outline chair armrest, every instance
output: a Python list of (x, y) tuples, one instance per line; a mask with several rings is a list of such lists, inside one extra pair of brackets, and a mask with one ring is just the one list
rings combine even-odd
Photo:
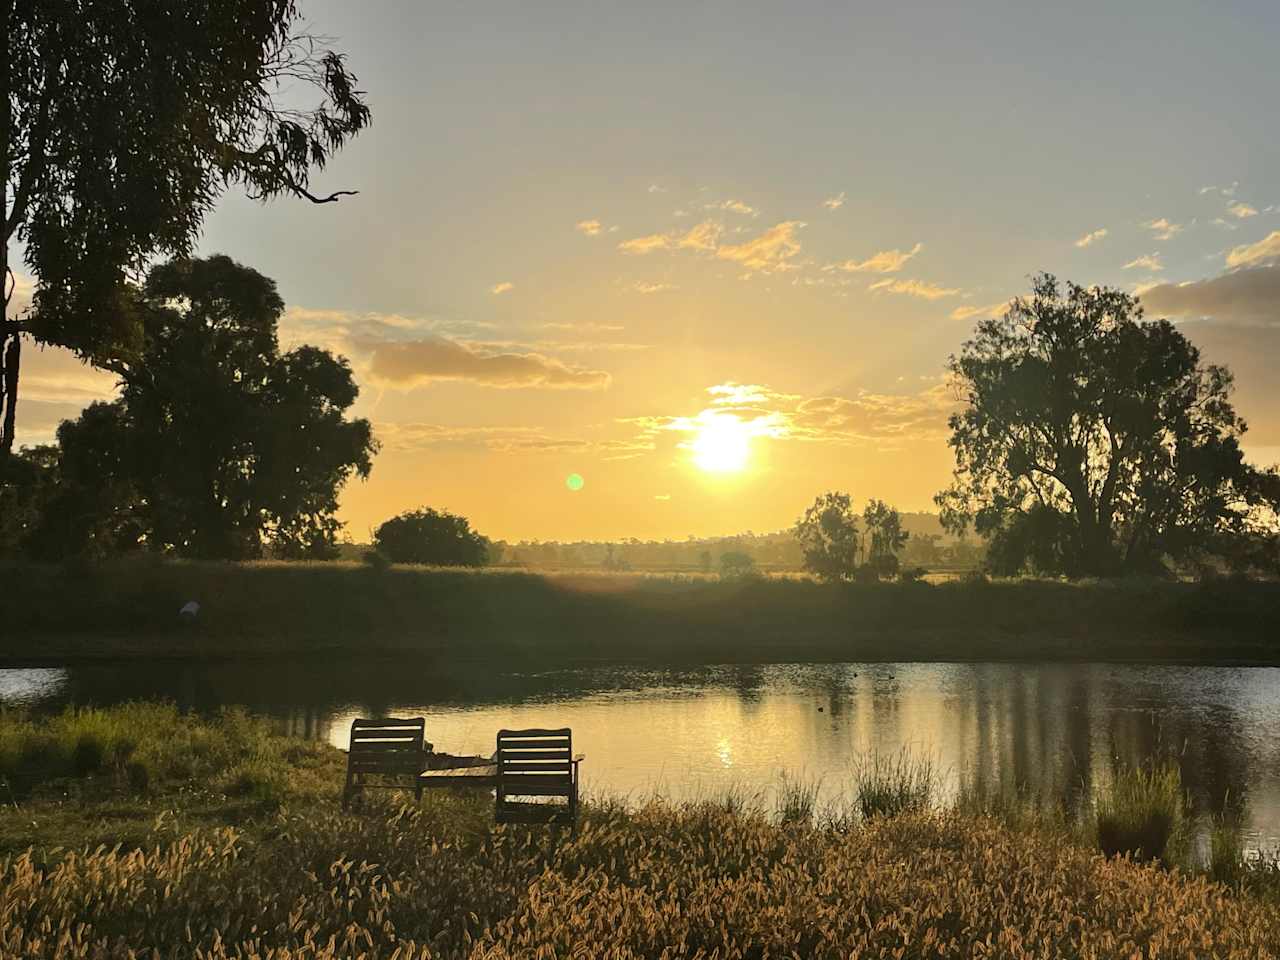
[(586, 754), (578, 754), (574, 756), (572, 762), (575, 764), (582, 762), (586, 759)]

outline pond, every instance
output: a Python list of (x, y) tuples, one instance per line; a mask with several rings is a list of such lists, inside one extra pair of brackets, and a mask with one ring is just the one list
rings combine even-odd
[(1019, 788), (1070, 802), (1106, 783), (1117, 763), (1136, 764), (1155, 756), (1176, 756), (1194, 808), (1201, 813), (1221, 811), (1226, 803), (1244, 809), (1251, 845), (1280, 845), (1280, 668), (1071, 664), (888, 663), (732, 665), (664, 669), (623, 665), (595, 665), (543, 672), (495, 672), (475, 666), (438, 667), (415, 661), (102, 664), (33, 669), (0, 669), (0, 702), (44, 711), (69, 703), (102, 705), (138, 698), (164, 698), (201, 711), (234, 704), (273, 716), (286, 732), (345, 746), (351, 719), (360, 716), (426, 716), (428, 739), (444, 752), (490, 754), (499, 727), (571, 726), (576, 750), (586, 753), (584, 790), (639, 799), (656, 791), (673, 798), (708, 796), (732, 788), (768, 795), (784, 773), (818, 782), (826, 801), (848, 794), (852, 766), (860, 755), (906, 749), (935, 761), (947, 793), (965, 781), (986, 790)]

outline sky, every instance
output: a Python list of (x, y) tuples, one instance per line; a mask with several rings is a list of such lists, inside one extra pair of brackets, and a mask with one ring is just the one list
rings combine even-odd
[[(225, 253), (275, 279), (287, 304), (283, 343), (318, 343), (351, 358), (362, 393), (353, 413), (370, 418), (382, 445), (369, 480), (345, 488), (339, 514), (358, 543), (384, 518), (424, 505), (460, 512), (493, 539), (683, 538), (787, 527), (819, 493), (834, 488), (919, 511), (950, 481), (945, 366), (980, 318), (1025, 291), (1037, 271), (1141, 293), (1149, 315), (1174, 318), (1210, 360), (1234, 370), (1249, 456), (1262, 464), (1280, 460), (1280, 400), (1272, 385), (1280, 348), (1280, 4), (1258, 2), (998, 3), (445, 3), (302, 1), (310, 27), (347, 54), (374, 111), (374, 123), (315, 179), (314, 190), (357, 189), (360, 194), (323, 207), (285, 198), (263, 205), (231, 190), (205, 224), (200, 253)], [(27, 350), (18, 442), (47, 442), (58, 421), (113, 389), (111, 379), (54, 350)]]

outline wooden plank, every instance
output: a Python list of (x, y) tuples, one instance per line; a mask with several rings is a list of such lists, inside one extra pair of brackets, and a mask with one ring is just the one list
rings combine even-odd
[(482, 766), (450, 768), (424, 771), (419, 774), (419, 779), (424, 781), (445, 780), (459, 780), (493, 778), (497, 772), (497, 766), (491, 764)]
[(513, 750), (569, 750), (571, 741), (567, 738), (560, 738), (543, 740), (517, 739), (505, 739), (499, 741), (499, 749), (504, 751)]
[(570, 758), (570, 750), (546, 751), (513, 751), (501, 750), (498, 755), (498, 761), (504, 764), (511, 762), (537, 761), (556, 762), (568, 762)]
[(513, 730), (503, 729), (498, 732), (498, 739), (501, 740), (509, 737), (532, 738), (558, 737), (567, 738), (571, 737), (571, 728), (547, 729), (532, 728), (532, 729)]
[(567, 776), (572, 768), (569, 760), (561, 760), (536, 763), (526, 762), (509, 762), (503, 759), (499, 764), (502, 773), (540, 772), (544, 773), (559, 772)]

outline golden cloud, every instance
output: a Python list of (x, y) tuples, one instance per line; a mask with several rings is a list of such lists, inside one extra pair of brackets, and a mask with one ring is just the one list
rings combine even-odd
[(1239, 219), (1244, 219), (1258, 215), (1257, 209), (1245, 202), (1237, 202), (1226, 208), (1230, 213)]
[(578, 221), (575, 225), (575, 229), (587, 236), (596, 236), (602, 231), (602, 225), (600, 221), (595, 219), (590, 219)]
[(792, 265), (788, 261), (800, 252), (801, 246), (795, 235), (796, 231), (806, 225), (801, 221), (785, 221), (775, 225), (756, 237), (742, 244), (721, 246), (716, 249), (717, 258), (739, 263), (750, 270), (768, 273), (791, 269)]
[(510, 291), (514, 288), (514, 284), (508, 280), (494, 284), (491, 288), (491, 293), (495, 295), (500, 295)]
[(1130, 269), (1141, 268), (1156, 272), (1164, 270), (1159, 253), (1153, 253), (1141, 256), (1123, 265), (1123, 269)]
[(1174, 223), (1165, 218), (1159, 218), (1147, 222), (1142, 225), (1152, 231), (1156, 240), (1162, 241), (1170, 239), (1175, 236), (1183, 230), (1182, 225)]
[(627, 240), (619, 243), (619, 249), (626, 253), (638, 255), (644, 255), (659, 250), (670, 249), (673, 245), (672, 237), (665, 234), (652, 234)]
[(903, 294), (931, 301), (957, 295), (961, 292), (958, 288), (945, 288), (932, 283), (913, 280), (897, 280), (885, 279), (870, 285), (868, 289), (872, 291), (882, 291), (897, 294)]
[(1009, 306), (1009, 301), (1003, 301), (983, 306), (965, 306), (955, 308), (949, 315), (952, 320), (968, 320), (977, 317), (989, 317), (996, 318), (1004, 315)]
[(1086, 234), (1073, 243), (1078, 248), (1086, 248), (1095, 242), (1104, 238), (1109, 234), (1107, 228), (1100, 228)]
[(895, 273), (901, 270), (906, 263), (924, 249), (924, 245), (918, 241), (910, 251), (904, 251), (896, 249), (881, 251), (862, 261), (848, 260), (831, 265), (835, 268), (847, 272)]
[(1280, 230), (1272, 232), (1266, 237), (1253, 244), (1237, 246), (1228, 253), (1226, 261), (1228, 267), (1236, 267), (1256, 265), (1260, 265), (1268, 262), (1280, 260)]

